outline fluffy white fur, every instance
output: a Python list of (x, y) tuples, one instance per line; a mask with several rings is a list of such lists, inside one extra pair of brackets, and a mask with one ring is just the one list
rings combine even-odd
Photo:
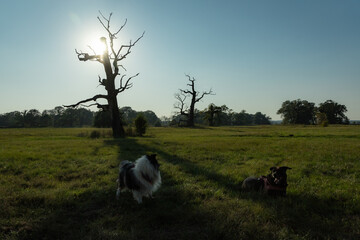
[[(119, 196), (121, 191), (124, 190), (128, 189), (128, 190), (132, 191), (134, 199), (139, 203), (142, 203), (142, 197), (152, 197), (152, 193), (154, 192), (160, 187), (161, 183), (161, 178), (160, 171), (158, 170), (151, 164), (146, 155), (145, 155), (135, 161), (135, 167), (133, 168), (133, 172), (136, 178), (140, 183), (140, 189), (138, 190), (129, 189), (127, 188), (127, 184), (125, 182), (125, 187), (124, 189), (120, 189), (120, 185), (118, 184), (117, 195), (117, 199)], [(149, 179), (144, 179), (143, 175), (147, 176), (148, 178)], [(119, 183), (120, 180), (118, 178), (118, 183)], [(121, 171), (121, 167), (120, 165), (120, 169)]]

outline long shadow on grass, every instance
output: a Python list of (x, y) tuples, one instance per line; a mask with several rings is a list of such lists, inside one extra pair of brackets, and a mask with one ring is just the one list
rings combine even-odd
[[(296, 236), (308, 236), (312, 238), (334, 238), (332, 237), (347, 238), (355, 234), (345, 230), (347, 226), (351, 225), (347, 219), (349, 215), (343, 207), (343, 203), (341, 200), (329, 199), (319, 199), (311, 195), (305, 194), (302, 195), (289, 193), (287, 197), (283, 198), (273, 198), (259, 194), (242, 192), (240, 188), (241, 183), (234, 179), (229, 175), (223, 175), (209, 168), (205, 168), (189, 160), (178, 156), (174, 153), (170, 154), (162, 150), (155, 141), (151, 143), (151, 148), (140, 145), (133, 139), (127, 139), (125, 144), (119, 147), (121, 154), (118, 158), (125, 159), (134, 159), (139, 157), (139, 152), (151, 151), (160, 155), (162, 161), (178, 167), (181, 172), (192, 178), (199, 178), (199, 185), (204, 184), (201, 182), (209, 182), (212, 186), (200, 186), (200, 188), (218, 189), (223, 189), (226, 195), (233, 199), (247, 200), (255, 203), (259, 203), (274, 216), (264, 220), (276, 226), (285, 226), (287, 232)], [(161, 172), (164, 176), (163, 192), (162, 190), (159, 197), (163, 200), (164, 206), (171, 206), (171, 208), (165, 210), (170, 216), (177, 217), (177, 213), (170, 210), (174, 207), (182, 213), (196, 220), (194, 225), (199, 226), (204, 222), (199, 220), (200, 216), (206, 216), (209, 229), (212, 229), (204, 235), (219, 236), (233, 236), (240, 233), (223, 233), (230, 230), (227, 224), (222, 226), (217, 218), (216, 214), (208, 214), (213, 210), (208, 208), (201, 211), (193, 211), (201, 204), (190, 200), (200, 198), (200, 201), (206, 201), (207, 198), (213, 198), (214, 191), (198, 191), (195, 193), (183, 188), (179, 182), (168, 175), (166, 169)], [(277, 233), (265, 232), (262, 234), (256, 231), (262, 231), (261, 227), (257, 230), (241, 230), (246, 238), (278, 238)], [(241, 223), (234, 220), (229, 225), (238, 225), (237, 230), (240, 225), (247, 226), (247, 223)], [(259, 219), (255, 217), (254, 224), (255, 225), (264, 223), (262, 218), (258, 224)], [(181, 205), (189, 203), (193, 206), (189, 208)], [(164, 209), (160, 208), (157, 214), (161, 214)], [(247, 212), (243, 208), (239, 212)], [(217, 201), (221, 203), (221, 196)], [(231, 210), (225, 208), (225, 212)], [(246, 219), (244, 215), (241, 220)], [(182, 218), (180, 214), (179, 219)]]
[[(202, 188), (207, 188), (212, 189), (216, 188), (223, 189), (226, 195), (233, 199), (247, 200), (254, 203), (259, 203), (274, 216), (265, 219), (259, 219), (255, 217), (248, 221), (254, 221), (250, 226), (262, 224), (266, 221), (271, 225), (278, 226), (284, 226), (289, 235), (298, 236), (306, 236), (312, 238), (349, 238), (359, 233), (352, 232), (347, 229), (351, 224), (351, 220), (347, 220), (349, 216), (355, 219), (355, 213), (349, 214), (343, 206), (343, 201), (336, 199), (326, 198), (320, 199), (308, 194), (293, 194), (290, 192), (286, 198), (274, 198), (255, 193), (250, 193), (242, 192), (240, 188), (241, 183), (234, 179), (229, 175), (223, 175), (209, 168), (205, 168), (189, 160), (178, 156), (174, 153), (169, 154), (161, 149), (155, 141), (151, 144), (151, 148), (139, 144), (133, 139), (127, 139), (125, 145), (119, 144), (120, 159), (134, 159), (139, 157), (139, 152), (151, 151), (159, 154), (162, 161), (178, 167), (181, 172), (185, 173), (187, 177), (198, 178), (200, 185), (204, 182), (209, 182), (211, 186), (199, 186)], [(246, 219), (245, 214), (241, 219), (233, 220), (233, 222), (222, 225), (217, 218), (216, 214), (208, 214), (213, 210), (208, 208), (201, 211), (194, 211), (201, 204), (190, 200), (200, 198), (200, 201), (206, 201), (207, 198), (213, 198), (214, 191), (197, 191), (197, 193), (192, 192), (182, 187), (180, 183), (173, 179), (171, 175), (167, 175), (166, 168), (162, 173), (164, 176), (163, 190), (158, 197), (163, 199), (164, 206), (173, 206), (169, 209), (159, 209), (158, 215), (162, 215), (164, 210), (168, 213), (167, 217), (171, 216), (176, 217), (177, 214), (170, 210), (174, 207), (187, 216), (198, 220), (190, 223), (200, 227), (203, 222), (199, 216), (205, 216), (209, 227), (206, 236), (228, 237), (231, 238), (240, 233), (234, 232), (223, 233), (230, 230), (228, 225), (238, 225), (235, 229), (243, 232), (245, 238), (263, 238), (274, 239), (278, 238), (277, 233), (267, 232), (260, 228), (256, 230), (239, 229), (239, 225), (248, 226), (246, 222), (241, 223), (236, 221)], [(189, 203), (189, 199), (191, 207), (184, 207), (183, 204)], [(220, 214), (220, 209), (213, 209)], [(240, 212), (247, 212), (243, 209), (239, 209)], [(222, 202), (221, 197), (217, 201)], [(225, 208), (225, 212), (231, 210)], [(180, 214), (179, 219), (182, 218)]]
[[(224, 175), (219, 173), (214, 170), (200, 166), (190, 160), (182, 158), (175, 154), (170, 154), (162, 150), (161, 147), (154, 147), (145, 150), (155, 152), (160, 155), (162, 160), (179, 167), (180, 170), (190, 177), (200, 178), (200, 184), (204, 180), (213, 184), (210, 188), (220, 188), (224, 189), (226, 195), (232, 198), (245, 200), (249, 200), (250, 202), (259, 203), (273, 215), (267, 219), (268, 223), (278, 226), (284, 226), (289, 235), (300, 236), (307, 236), (311, 238), (350, 238), (360, 233), (354, 228), (350, 229), (353, 220), (357, 221), (355, 216), (359, 213), (349, 213), (348, 209), (344, 208), (344, 202), (340, 199), (330, 198), (320, 198), (306, 193), (298, 194), (289, 192), (288, 196), (284, 198), (274, 198), (255, 193), (242, 192), (240, 188), (241, 183), (234, 179), (229, 175)], [(177, 191), (182, 196), (177, 203), (188, 202), (192, 198), (197, 198), (200, 196), (192, 196), (180, 188), (172, 188), (173, 191)], [(267, 236), (271, 238), (271, 233), (265, 233), (261, 236), (247, 232), (244, 236), (249, 237), (257, 236), (261, 238)], [(164, 180), (165, 184), (176, 184), (170, 176), (166, 176)], [(209, 194), (213, 194), (213, 192), (204, 193), (203, 200), (210, 197)], [(210, 222), (218, 222), (217, 219), (209, 219), (211, 228), (215, 226)], [(226, 232), (227, 226), (221, 228)], [(137, 144), (133, 144), (135, 148), (140, 146)], [(272, 237), (276, 240), (276, 232)], [(156, 141), (151, 146), (157, 146)], [(133, 155), (132, 149), (128, 149)], [(208, 219), (211, 216), (206, 214)], [(221, 198), (217, 200), (221, 203)], [(261, 219), (259, 224), (263, 224)], [(217, 234), (222, 235), (222, 233), (217, 232)]]
[[(209, 217), (206, 212), (201, 209), (198, 204), (191, 201), (195, 197), (193, 192), (186, 191), (166, 170), (161, 172), (164, 183), (159, 192), (154, 194), (154, 199), (143, 199), (143, 204), (137, 204), (129, 192), (122, 193), (119, 200), (115, 200), (116, 185), (115, 181), (118, 174), (118, 168), (109, 165), (109, 173), (114, 176), (111, 182), (96, 183), (87, 190), (77, 194), (63, 193), (59, 198), (43, 202), (37, 206), (32, 206), (25, 202), (23, 207), (40, 208), (44, 209), (44, 215), (34, 223), (31, 229), (20, 232), (19, 239), (155, 239), (190, 239), (213, 239), (213, 230), (208, 226)], [(105, 145), (118, 146), (118, 163), (124, 159), (134, 160), (148, 152), (157, 152), (162, 156), (162, 152), (137, 143), (136, 139), (125, 139), (105, 141)]]
[[(139, 205), (132, 199), (131, 193), (122, 193), (119, 201), (115, 201), (117, 167), (109, 166), (110, 172), (114, 177), (112, 182), (106, 182), (75, 196), (70, 196), (55, 200), (45, 206), (47, 213), (44, 218), (24, 239), (153, 239), (155, 235), (157, 239), (230, 239), (235, 238), (242, 239), (277, 239), (280, 235), (277, 231), (282, 231), (289, 235), (308, 238), (348, 238), (353, 233), (344, 231), (345, 227), (342, 222), (347, 215), (339, 200), (323, 199), (317, 199), (311, 196), (290, 194), (285, 198), (274, 199), (258, 194), (240, 192), (238, 182), (228, 176), (216, 172), (210, 169), (205, 169), (188, 160), (166, 152), (154, 144), (150, 146), (139, 144), (135, 138), (105, 141), (105, 145), (118, 146), (118, 162), (125, 159), (134, 160), (148, 152), (158, 153), (160, 160), (163, 185), (155, 195), (155, 199), (144, 199), (143, 204)], [(173, 170), (163, 168), (165, 166), (174, 166), (174, 169), (189, 178), (200, 178), (199, 185), (205, 180), (212, 184), (210, 189), (219, 188), (224, 190), (229, 199), (225, 200), (212, 198), (213, 192), (209, 191), (202, 195), (201, 191), (189, 189), (173, 175)], [(251, 208), (253, 204), (261, 204), (266, 211), (274, 216), (267, 216), (262, 220), (262, 214), (258, 217), (254, 216), (248, 217), (247, 213), (253, 214)], [(206, 205), (207, 198), (214, 202)], [(240, 208), (235, 204), (243, 204)], [(276, 229), (268, 229), (270, 225)]]

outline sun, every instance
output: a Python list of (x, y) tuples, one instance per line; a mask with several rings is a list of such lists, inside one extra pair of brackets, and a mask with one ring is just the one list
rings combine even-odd
[(102, 38), (93, 38), (88, 45), (95, 53), (96, 54), (102, 55), (106, 50), (106, 46), (103, 41), (99, 40)]

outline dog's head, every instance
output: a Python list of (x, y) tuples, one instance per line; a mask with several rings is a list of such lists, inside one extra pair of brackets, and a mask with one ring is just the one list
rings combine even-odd
[(158, 172), (160, 165), (157, 160), (156, 157), (158, 155), (154, 154), (150, 154), (152, 155), (146, 155), (146, 156), (149, 161)]
[(275, 185), (283, 187), (286, 187), (287, 185), (287, 176), (286, 171), (292, 168), (285, 166), (281, 166), (283, 167), (271, 167), (270, 169), (271, 173), (267, 176), (270, 177), (270, 181)]

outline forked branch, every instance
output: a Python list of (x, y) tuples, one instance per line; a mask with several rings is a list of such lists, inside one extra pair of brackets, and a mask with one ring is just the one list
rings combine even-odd
[(183, 115), (187, 116), (189, 114), (187, 113), (186, 112), (188, 107), (186, 106), (185, 101), (187, 97), (187, 95), (182, 93), (181, 91), (180, 93), (176, 93), (175, 96), (175, 97), (178, 102), (175, 103), (174, 106), (175, 109), (178, 109), (180, 114)]
[(119, 71), (119, 67), (125, 68), (120, 64), (117, 62), (119, 62), (127, 57), (131, 52), (131, 48), (136, 45), (137, 42), (144, 36), (145, 32), (138, 38), (133, 43), (130, 39), (130, 43), (127, 45), (123, 45), (117, 50), (119, 51), (115, 51), (113, 41), (125, 26), (127, 22), (126, 18), (125, 21), (123, 25), (114, 33), (113, 34), (110, 30), (110, 24), (112, 13), (110, 13), (109, 18), (107, 18), (99, 11), (101, 17), (97, 17), (99, 21), (104, 28), (108, 33), (109, 38), (110, 42), (110, 49), (111, 53), (109, 56), (113, 62), (112, 63), (114, 70), (114, 74), (117, 75)]
[(138, 76), (139, 74), (138, 72), (136, 75), (129, 77), (126, 81), (124, 85), (123, 86), (123, 81), (126, 75), (123, 75), (120, 79), (120, 87), (117, 89), (116, 90), (117, 94), (122, 92), (132, 87), (133, 85), (130, 81), (131, 79)]

